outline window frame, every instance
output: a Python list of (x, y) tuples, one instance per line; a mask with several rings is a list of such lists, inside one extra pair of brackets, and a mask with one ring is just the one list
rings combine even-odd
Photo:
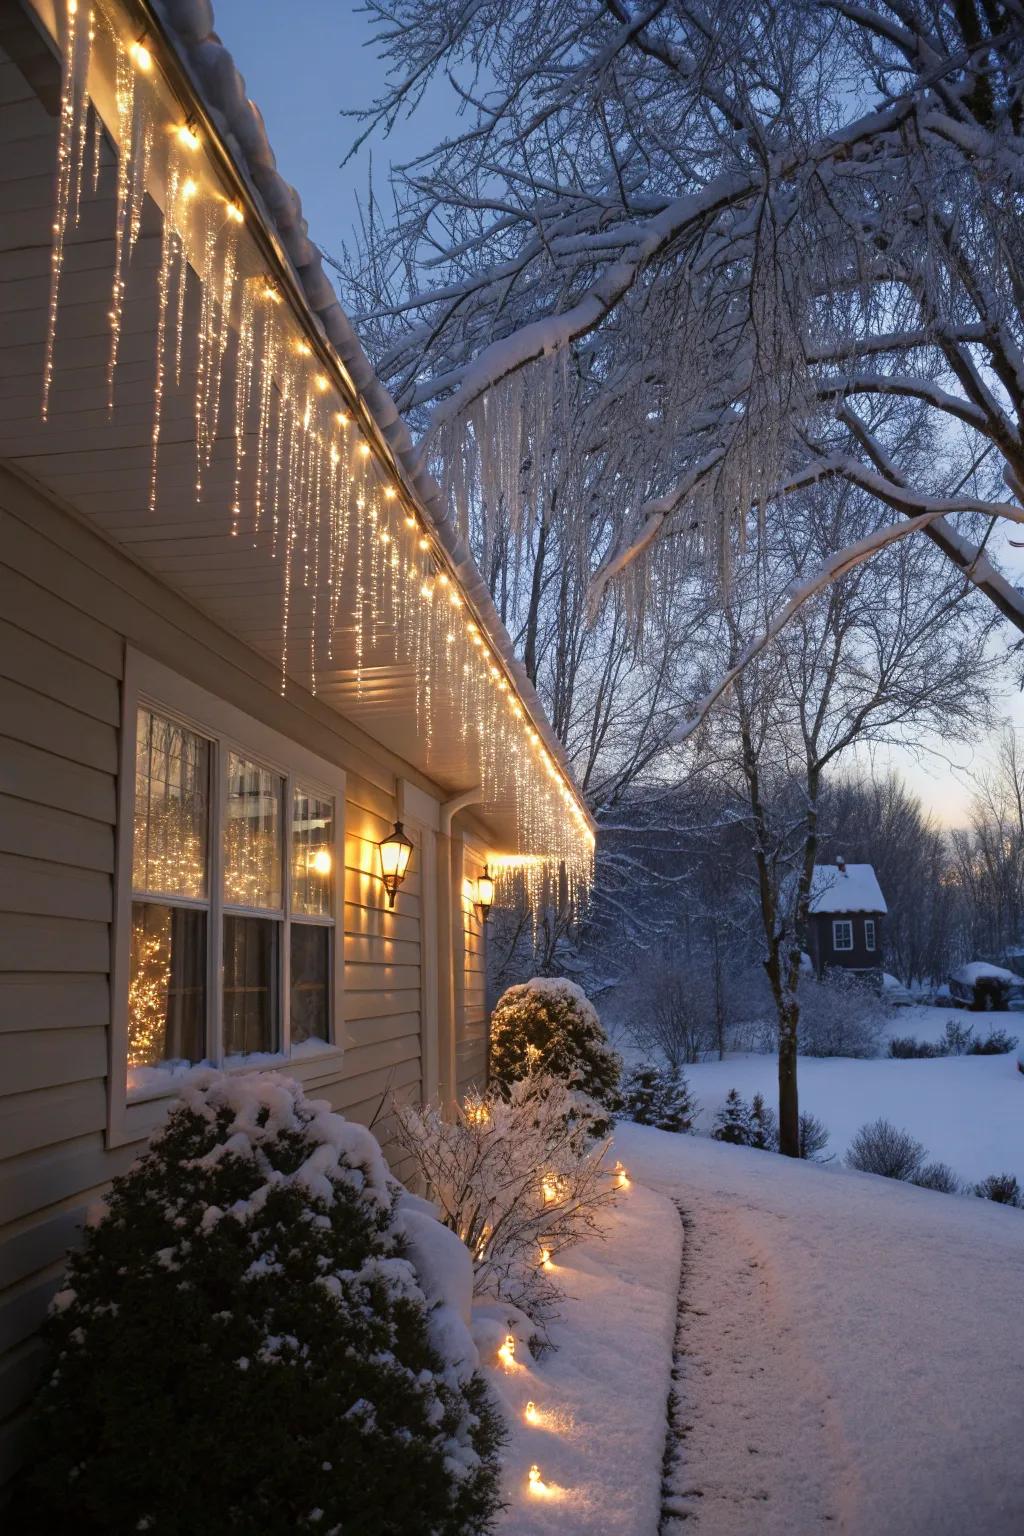
[(864, 934), (865, 948), (868, 952), (875, 953), (877, 950), (877, 928), (876, 919), (867, 916), (864, 920)]
[[(207, 912), (205, 1051), (209, 1060), (222, 1067), (223, 994), (223, 920), (225, 913), (269, 919), (282, 923), (277, 984), (281, 1047), (271, 1062), (233, 1061), (226, 1071), (285, 1070), (303, 1082), (338, 1076), (345, 1047), (344, 970), (345, 771), (151, 658), (128, 647), (122, 689), (115, 864), (110, 1045), (108, 1055), (107, 1145), (116, 1146), (141, 1139), (161, 1122), (177, 1086), (171, 1081), (148, 1095), (127, 1096), (128, 994), (131, 972), (132, 906), (137, 897), (132, 884), (138, 710), (149, 708), (205, 738), (210, 745), (207, 899), (168, 898), (168, 904), (185, 905)], [(280, 776), (284, 782), (282, 812), (282, 908), (274, 911), (243, 908), (225, 900), (223, 890), (223, 836), (227, 805), (227, 767), (231, 750)], [(297, 1059), (292, 1055), (290, 1036), (290, 943), (292, 922), (331, 928), (327, 1049)], [(334, 871), (332, 917), (293, 913), (292, 830), (296, 788), (333, 802), (334, 822), (331, 849)]]
[[(854, 949), (854, 935), (852, 919), (846, 918), (833, 919), (832, 926), (833, 953), (851, 953)], [(839, 943), (839, 929), (848, 931), (849, 943)]]

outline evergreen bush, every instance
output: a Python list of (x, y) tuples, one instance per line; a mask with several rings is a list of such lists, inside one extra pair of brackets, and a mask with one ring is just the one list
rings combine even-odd
[(806, 1112), (799, 1115), (799, 1158), (814, 1161), (830, 1161), (832, 1158), (820, 1159), (819, 1154), (823, 1152), (829, 1141), (829, 1133), (823, 1123), (818, 1117)]
[(716, 1115), (711, 1135), (713, 1139), (732, 1145), (747, 1146), (751, 1145), (751, 1110), (736, 1089), (732, 1088), (728, 1092), (725, 1102)]
[(345, 1531), (345, 1536), (396, 1536), (416, 1530), (454, 1536), (488, 1529), (497, 1503), (496, 1448), (502, 1432), (480, 1377), (435, 1348), (428, 1306), (404, 1247), (393, 1185), (371, 1133), (305, 1098), (296, 1082), (275, 1074), (210, 1074), (198, 1075), (144, 1156), (113, 1186), (106, 1211), (74, 1255), (48, 1326), (57, 1365), (36, 1406), (29, 1472), (18, 1506), (24, 1530), (94, 1536), (149, 1530), (174, 1536), (222, 1536), (229, 1532)]
[(749, 1125), (749, 1145), (756, 1149), (778, 1151), (779, 1147), (778, 1122), (776, 1114), (765, 1102), (763, 1095), (756, 1093), (751, 1102)]
[[(564, 978), (539, 978), (507, 988), (492, 1014), (490, 1060), (491, 1080), (507, 1092), (508, 1086), (533, 1074), (548, 1073), (559, 1078), (612, 1113), (620, 1107), (619, 1085), (622, 1061), (610, 1047), (597, 1014), (582, 989)], [(614, 1127), (610, 1117), (597, 1116), (590, 1127), (595, 1136), (606, 1136)]]
[(696, 1105), (685, 1076), (681, 1071), (647, 1064), (632, 1068), (622, 1086), (622, 1117), (637, 1123), (656, 1127), (667, 1131), (685, 1133), (692, 1131)]

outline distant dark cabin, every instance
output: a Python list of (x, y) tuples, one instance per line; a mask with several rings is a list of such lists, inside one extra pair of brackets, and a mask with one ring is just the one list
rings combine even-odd
[(873, 868), (870, 864), (848, 864), (840, 855), (835, 864), (816, 865), (813, 876), (808, 927), (808, 949), (814, 969), (819, 978), (832, 968), (864, 973), (881, 972), (883, 959), (882, 940), (882, 918), (887, 914), (887, 906)]

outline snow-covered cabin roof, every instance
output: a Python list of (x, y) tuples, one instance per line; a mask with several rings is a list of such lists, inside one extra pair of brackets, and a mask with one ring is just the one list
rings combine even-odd
[(973, 987), (979, 979), (990, 979), (1020, 985), (1022, 978), (1016, 973), (999, 966), (984, 961), (973, 961), (965, 964), (952, 973), (951, 980), (968, 987)]
[(887, 906), (872, 865), (847, 863), (841, 866), (834, 864), (816, 865), (813, 872), (810, 909), (814, 913), (838, 913), (857, 912), (886, 914)]

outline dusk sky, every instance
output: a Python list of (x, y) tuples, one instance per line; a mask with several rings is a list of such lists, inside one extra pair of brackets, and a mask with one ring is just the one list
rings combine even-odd
[[(343, 167), (341, 163), (361, 127), (355, 119), (341, 116), (342, 110), (369, 105), (385, 83), (385, 68), (372, 43), (373, 30), (366, 13), (344, 0), (295, 0), (289, 7), (266, 0), (215, 0), (216, 28), (246, 79), (248, 92), (263, 114), (282, 174), (298, 188), (313, 240), (331, 253), (338, 253), (357, 221), (356, 198), (365, 199), (371, 160), (378, 195), (386, 205), (388, 166), (405, 162), (457, 124), (453, 101), (443, 82), (428, 92), (411, 122), (404, 118), (386, 140), (379, 133)], [(877, 772), (891, 765), (901, 773), (942, 823), (956, 825), (964, 822), (974, 775), (984, 770), (988, 754), (985, 742), (975, 749), (933, 741), (923, 754), (878, 749), (872, 763)], [(1018, 727), (1024, 728), (1024, 707), (1008, 678), (1002, 707)], [(1002, 541), (1004, 566), (1016, 581), (1024, 580), (1024, 550), (1012, 550)], [(1005, 625), (999, 643), (1010, 643), (1014, 637)]]

